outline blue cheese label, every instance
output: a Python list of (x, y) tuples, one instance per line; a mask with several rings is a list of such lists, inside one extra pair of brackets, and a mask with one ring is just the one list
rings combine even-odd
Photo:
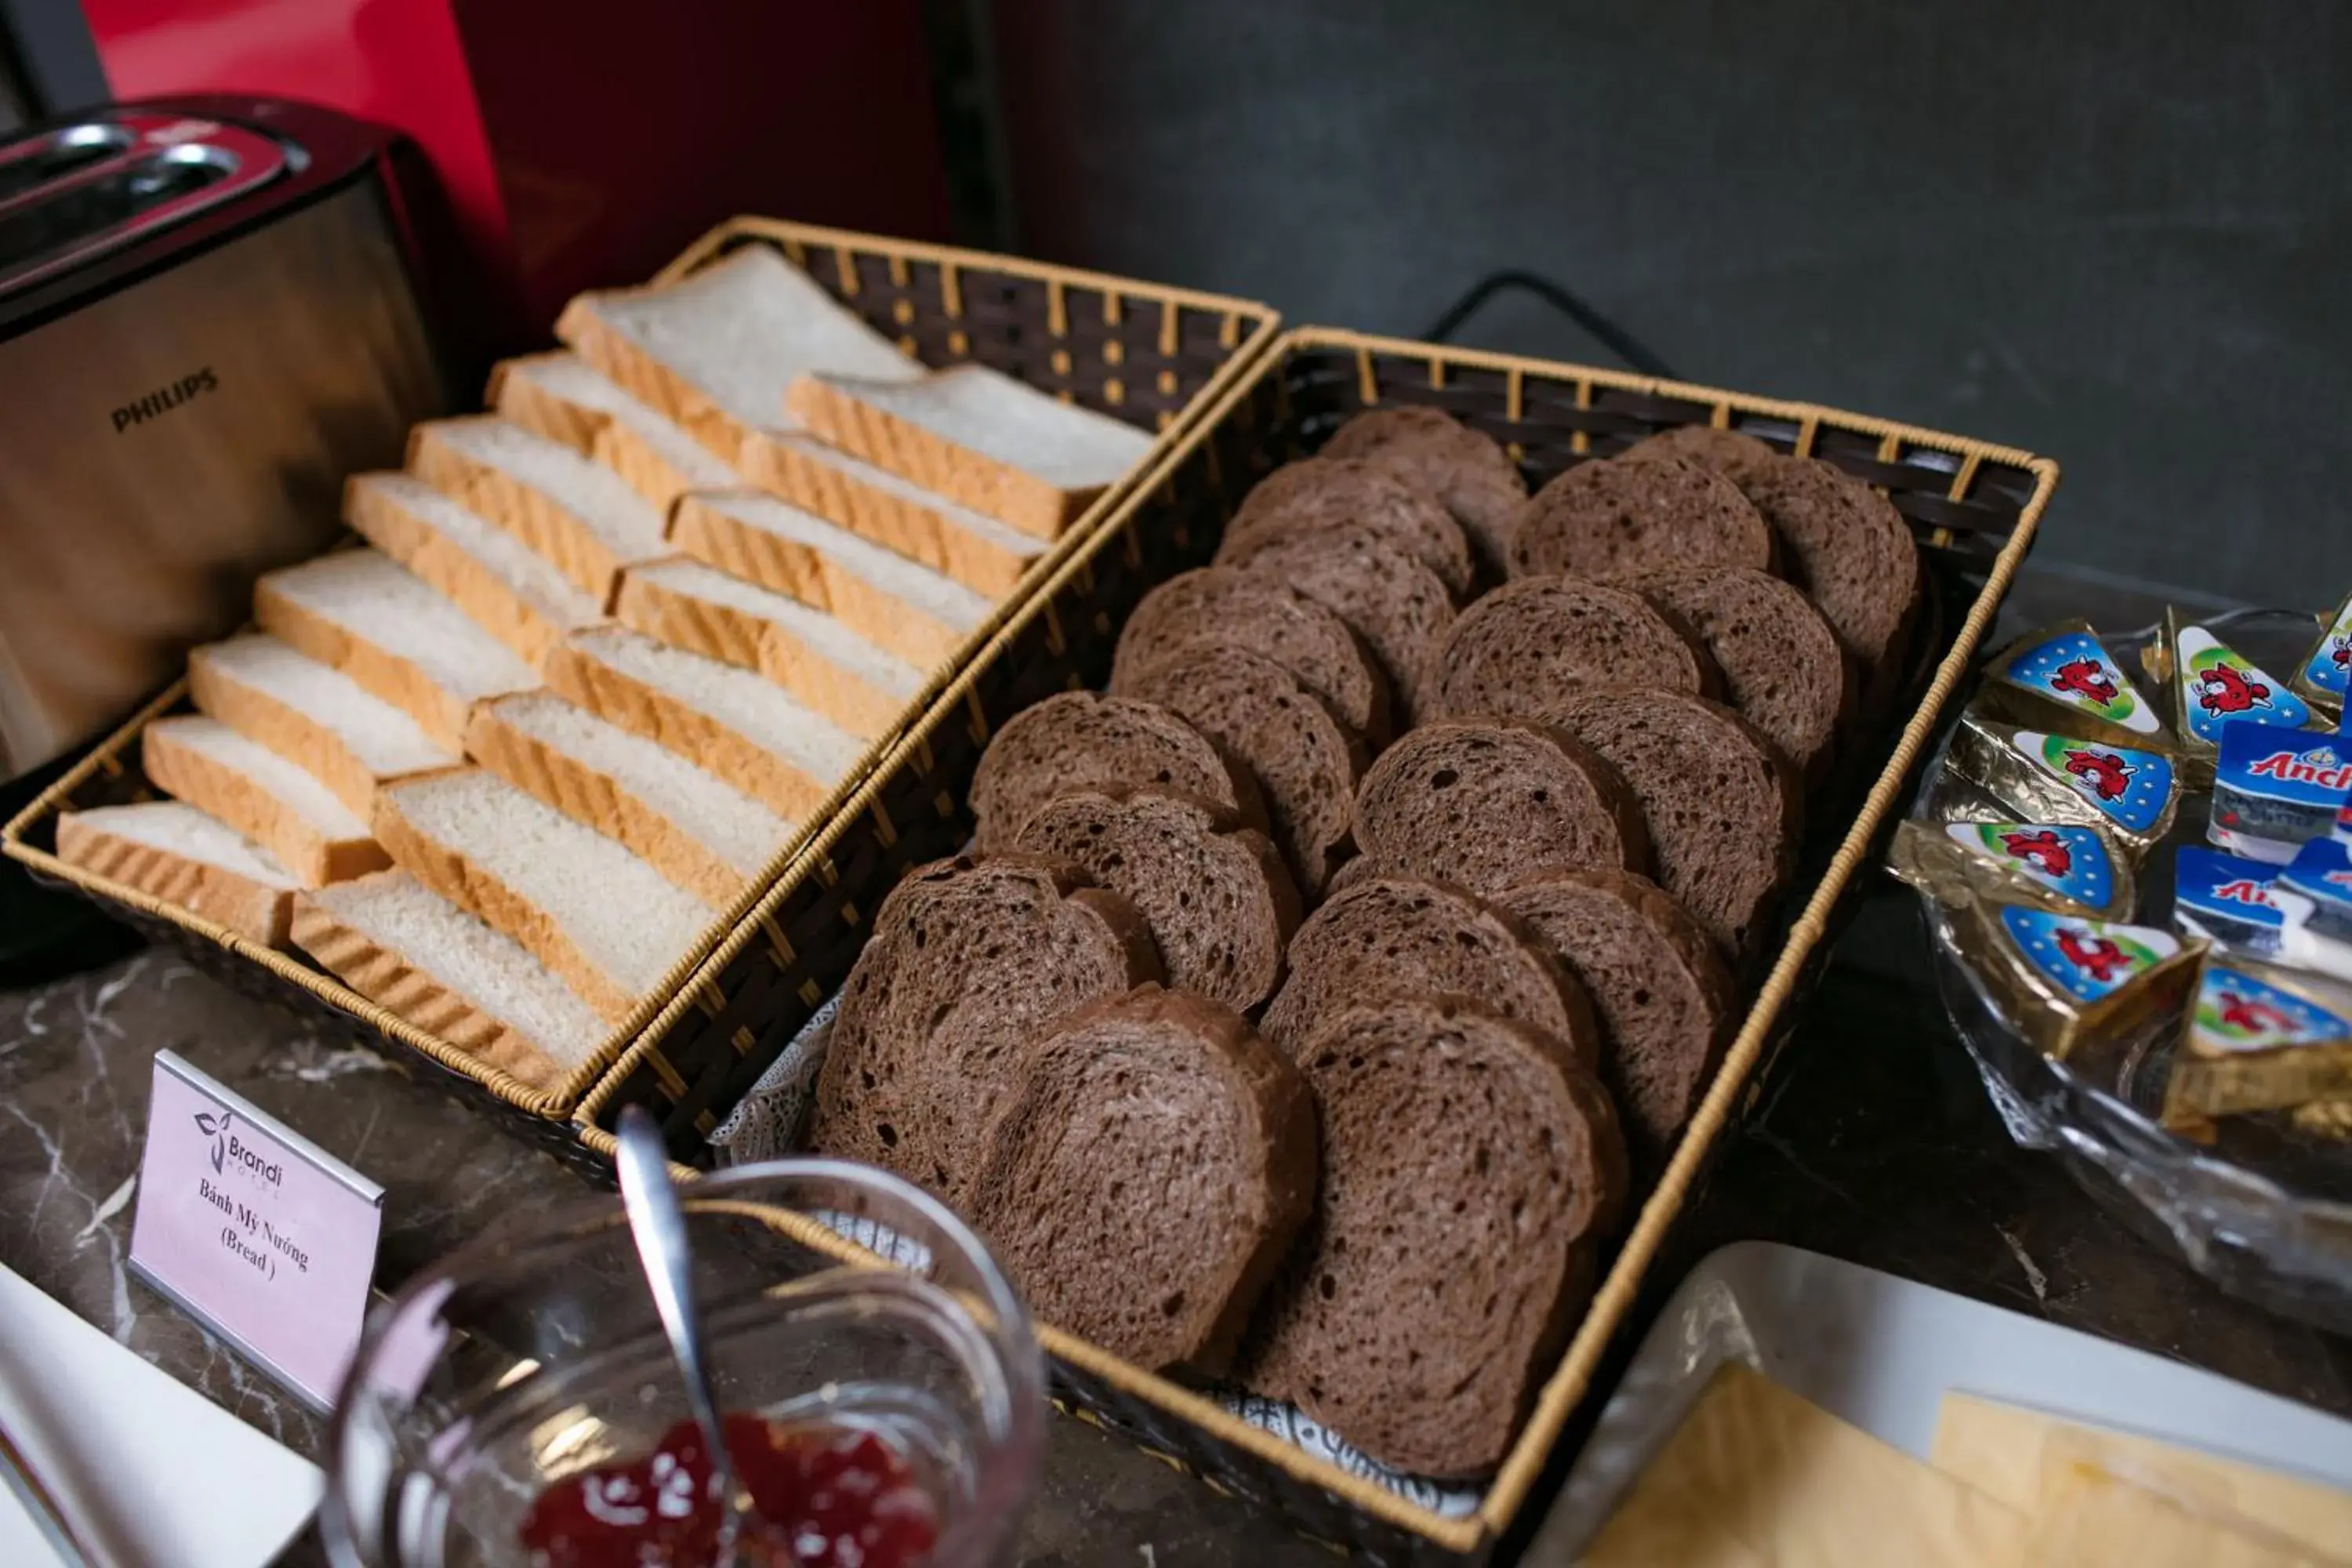
[(2063, 784), (2122, 828), (2136, 835), (2147, 833), (2162, 817), (2175, 795), (2176, 776), (2170, 761), (2158, 753), (2095, 743), (2030, 731), (2019, 731), (2011, 743), (2031, 763)]
[(2021, 649), (2000, 665), (1994, 677), (2037, 697), (2153, 740), (2163, 732), (2160, 722), (2147, 702), (2141, 698), (2095, 636), (2085, 630), (2066, 630)]
[(2264, 1052), (2352, 1039), (2352, 1022), (2306, 999), (2240, 970), (2208, 963), (2193, 1013), (2192, 1047), (2206, 1055)]
[(2308, 657), (2299, 674), (2307, 688), (2330, 695), (2340, 701), (2347, 694), (2348, 672), (2352, 672), (2352, 597), (2347, 599)]
[(2006, 906), (2000, 911), (2002, 930), (2029, 964), (2066, 995), (2084, 1004), (2104, 1000), (2182, 950), (2178, 940), (2163, 931), (2063, 915), (2021, 906)]
[(2313, 723), (2312, 710), (2298, 696), (2222, 643), (2202, 626), (2189, 626), (2179, 630), (2174, 653), (2179, 711), (2188, 736), (2218, 748), (2225, 723), (2242, 719), (2297, 729)]
[(2184, 846), (2178, 850), (2175, 862), (2175, 920), (2202, 933), (2240, 943), (2273, 948), (2283, 917), (2273, 889), (2279, 868), (2272, 864), (2193, 846)]
[(1948, 825), (1947, 834), (1967, 849), (1987, 857), (2076, 902), (2103, 910), (2115, 900), (2116, 872), (2105, 842), (2095, 830), (2071, 825), (1958, 822)]
[(2296, 806), (2323, 810), (2331, 819), (2342, 810), (2352, 785), (2352, 751), (2338, 738), (2268, 725), (2242, 721), (2225, 726), (2216, 772), (2216, 786)]

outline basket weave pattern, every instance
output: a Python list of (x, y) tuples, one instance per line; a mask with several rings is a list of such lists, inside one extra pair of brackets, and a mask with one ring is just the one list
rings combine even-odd
[(1882, 485), (1914, 529), (1930, 574), (1930, 612), (1905, 694), (1916, 707), (1901, 727), (1846, 765), (1824, 801), (1784, 904), (1774, 963), (1667, 1172), (1649, 1198), (1477, 1515), (1440, 1519), (1239, 1421), (1199, 1395), (1046, 1328), (1059, 1396), (1068, 1406), (1223, 1489), (1273, 1510), (1303, 1532), (1373, 1561), (1407, 1562), (1483, 1554), (1513, 1521), (1633, 1300), (1643, 1273), (1746, 1092), (1790, 1030), (1791, 1002), (1821, 970), (1832, 925), (1892, 820), (1892, 807), (1998, 610), (2057, 479), (2056, 465), (2015, 450), (1834, 411), (1575, 367), (1310, 329), (1288, 333), (1249, 380), (1234, 387), (956, 679), (678, 1001), (742, 1031), (744, 1056), (719, 1074), (694, 1074), (663, 1055), (656, 1029), (582, 1104), (583, 1141), (609, 1156), (618, 1108), (639, 1102), (660, 1115), (678, 1158), (709, 1164), (708, 1135), (855, 963), (867, 916), (906, 868), (960, 848), (971, 830), (965, 792), (994, 727), (1052, 691), (1103, 683), (1125, 616), (1150, 587), (1212, 555), (1225, 521), (1257, 478), (1317, 447), (1350, 415), (1379, 403), (1435, 405), (1502, 442), (1536, 482), (1664, 428), (1700, 422), (1733, 426)]
[[(673, 281), (746, 245), (774, 245), (881, 331), (929, 365), (979, 362), (1163, 436), (1129, 478), (1097, 499), (990, 619), (946, 660), (806, 824), (583, 1068), (546, 1091), (534, 1089), (397, 1018), (296, 956), (256, 947), (214, 923), (57, 860), (54, 819), (62, 811), (152, 797), (138, 764), (138, 738), (150, 720), (185, 708), (185, 682), (175, 683), (0, 830), (0, 847), (45, 879), (74, 888), (243, 991), (292, 1006), (321, 1029), (392, 1053), (593, 1177), (609, 1178), (609, 1163), (581, 1144), (572, 1115), (598, 1076), (633, 1047), (681, 1104), (714, 1104), (750, 1087), (745, 1063), (773, 1056), (788, 1035), (776, 1032), (807, 986), (801, 964), (834, 965), (845, 933), (854, 944), (856, 906), (845, 896), (783, 921), (758, 922), (773, 942), (750, 960), (716, 973), (703, 964), (774, 879), (797, 883), (802, 853), (947, 684), (1149, 473), (1171, 445), (1260, 359), (1276, 330), (1272, 312), (1254, 303), (1006, 258), (747, 217), (719, 226), (663, 270), (658, 281)], [(844, 858), (848, 887), (887, 886), (905, 863), (890, 854), (886, 832)], [(692, 1006), (669, 1005), (690, 991)]]

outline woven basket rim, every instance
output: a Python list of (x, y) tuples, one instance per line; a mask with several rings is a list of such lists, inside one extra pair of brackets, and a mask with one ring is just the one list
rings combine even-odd
[[(1822, 427), (1849, 430), (1981, 460), (1963, 462), (1950, 490), (1963, 497), (1983, 461), (2016, 468), (2033, 475), (2033, 488), (1946, 655), (1802, 910), (1789, 927), (1780, 952), (1669, 1163), (1473, 1516), (1448, 1520), (1252, 1426), (1193, 1392), (1042, 1322), (1038, 1330), (1055, 1352), (1121, 1390), (1276, 1464), (1294, 1478), (1457, 1552), (1470, 1551), (1511, 1524), (1594, 1372), (1711, 1146), (1729, 1120), (1840, 895), (1865, 860), (1869, 844), (1972, 660), (2034, 536), (2060, 474), (2055, 461), (1974, 438), (1814, 405), (1666, 381), (1598, 367), (1437, 345), (1313, 325), (1286, 330), (1238, 383), (1184, 433), (966, 666), (808, 848), (802, 865), (770, 886), (751, 917), (706, 963), (714, 979), (809, 874), (834, 876), (829, 854), (861, 814), (878, 810), (883, 788), (939, 729), (971, 705), (976, 682), (1039, 616), (1052, 616), (1055, 596), (1155, 500), (1160, 487), (1258, 386), (1298, 353), (1337, 349), (1357, 353), (1369, 377), (1373, 356), (1389, 355), (1709, 403), (1719, 424), (1741, 413), (1794, 420), (1808, 451)], [(594, 1121), (659, 1037), (649, 1034), (625, 1053), (573, 1112), (582, 1142), (609, 1158), (617, 1146)]]
[(25, 841), (36, 824), (63, 809), (73, 793), (124, 755), (152, 720), (166, 713), (188, 690), (184, 673), (0, 826), (0, 853), (83, 890), (169, 921), (240, 954), (443, 1067), (480, 1084), (508, 1105), (537, 1119), (567, 1124), (584, 1096), (640, 1041), (657, 1041), (700, 994), (698, 980), (709, 959), (740, 930), (756, 928), (753, 909), (770, 885), (794, 883), (793, 869), (869, 779), (895, 754), (897, 743), (964, 668), (992, 646), (997, 635), (1134, 489), (1158, 476), (1160, 457), (1214, 407), (1274, 342), (1280, 318), (1264, 303), (1072, 268), (1030, 259), (759, 217), (736, 217), (709, 229), (642, 288), (658, 287), (696, 269), (738, 237), (834, 247), (839, 253), (879, 256), (897, 268), (916, 260), (1045, 280), (1056, 289), (1076, 287), (1222, 315), (1221, 364), (1153, 438), (1153, 446), (1129, 474), (1093, 500), (949, 658), (936, 665), (891, 724), (867, 742), (856, 763), (723, 911), (717, 911), (660, 982), (637, 1000), (587, 1058), (548, 1089), (539, 1089), (393, 1015), (342, 983), (285, 952), (259, 946), (208, 920), (110, 879), (96, 876)]

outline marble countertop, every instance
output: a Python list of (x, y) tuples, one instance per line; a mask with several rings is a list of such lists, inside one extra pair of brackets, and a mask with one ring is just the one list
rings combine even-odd
[[(1681, 1223), (1644, 1295), (1647, 1312), (1705, 1252), (1736, 1238), (1774, 1239), (1854, 1260), (2177, 1358), (2338, 1414), (2352, 1415), (2352, 1342), (2261, 1313), (2149, 1250), (2095, 1205), (2053, 1161), (2011, 1146), (1928, 987), (1924, 933), (1912, 899), (1887, 884), (1853, 924), (1764, 1095)], [(34, 989), (0, 993), (0, 1258), (122, 1342), (302, 1453), (318, 1452), (319, 1420), (129, 1275), (124, 1266), (153, 1051), (167, 1045), (387, 1188), (380, 1282), (391, 1287), (508, 1209), (580, 1196), (581, 1178), (371, 1053), (323, 1044), (296, 1018), (231, 993), (157, 949)], [(1045, 1479), (1023, 1536), (1021, 1561), (1033, 1564), (1323, 1564), (1328, 1553), (1116, 1439), (1072, 1420), (1055, 1420)], [(2027, 589), (2009, 618), (2032, 622), (2037, 595)], [(318, 1562), (315, 1539), (305, 1539), (287, 1561)]]

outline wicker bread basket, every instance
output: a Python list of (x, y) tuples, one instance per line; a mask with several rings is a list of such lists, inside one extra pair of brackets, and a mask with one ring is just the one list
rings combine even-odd
[[(792, 1011), (767, 966), (743, 965), (715, 974), (702, 962), (732, 931), (755, 928), (752, 908), (768, 884), (793, 865), (944, 687), (1037, 588), (1076, 552), (1180, 437), (1261, 358), (1276, 331), (1275, 315), (1258, 304), (1003, 257), (746, 217), (716, 227), (663, 270), (656, 281), (672, 281), (748, 245), (773, 245), (905, 351), (933, 366), (974, 360), (1159, 434), (1158, 443), (1124, 481), (1097, 499), (954, 655), (940, 666), (895, 725), (877, 737), (835, 793), (589, 1060), (552, 1088), (538, 1090), (387, 1012), (297, 955), (264, 949), (196, 915), (59, 861), (54, 854), (56, 817), (62, 811), (146, 798), (155, 794), (139, 770), (139, 738), (150, 720), (186, 707), (185, 681), (174, 684), (0, 830), (0, 847), (43, 877), (71, 886), (238, 989), (294, 1006), (327, 1030), (404, 1058), (425, 1078), (491, 1111), (509, 1128), (593, 1173), (610, 1171), (578, 1144), (572, 1113), (590, 1087), (625, 1050), (695, 1083), (748, 1084), (742, 1067), (782, 1042), (770, 1029)], [(691, 978), (694, 1005), (672, 1008)]]
[(955, 851), (971, 832), (964, 799), (978, 756), (999, 722), (1054, 690), (1102, 684), (1124, 616), (1149, 587), (1208, 558), (1244, 492), (1275, 465), (1312, 449), (1360, 408), (1395, 401), (1436, 405), (1502, 441), (1537, 481), (1663, 428), (1710, 421), (1766, 436), (1782, 448), (1824, 458), (1886, 489), (1913, 527), (1930, 574), (1929, 614), (1896, 716), (1822, 797), (1759, 992), (1664, 1176), (1649, 1197), (1508, 1458), (1471, 1518), (1445, 1518), (1240, 1421), (1210, 1399), (1046, 1327), (1060, 1402), (1081, 1417), (1118, 1430), (1219, 1489), (1254, 1500), (1308, 1535), (1381, 1562), (1484, 1555), (1518, 1517), (1675, 1217), (1790, 1022), (1790, 1003), (1825, 960), (1828, 934), (1995, 616), (2057, 480), (2056, 465), (2016, 449), (1817, 407), (1594, 370), (1312, 328), (1293, 331), (1194, 427), (951, 684), (580, 1109), (584, 1142), (608, 1155), (618, 1109), (640, 1102), (661, 1116), (677, 1158), (709, 1164), (707, 1135), (775, 1054), (756, 1051), (718, 1074), (676, 1059), (665, 1048), (678, 1018), (698, 1012), (780, 1044), (845, 979), (870, 914), (906, 868)]

